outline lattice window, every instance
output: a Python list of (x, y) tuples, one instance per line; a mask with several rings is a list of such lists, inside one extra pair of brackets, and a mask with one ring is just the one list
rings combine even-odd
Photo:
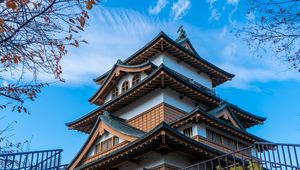
[(124, 81), (122, 84), (122, 93), (126, 92), (129, 88), (129, 81)]
[(237, 149), (237, 145), (236, 141), (233, 140), (223, 136), (223, 144), (228, 147), (232, 149)]
[(101, 143), (101, 152), (105, 151), (111, 148), (113, 143), (112, 142), (112, 138), (106, 140), (102, 142)]
[(120, 88), (116, 87), (112, 90), (112, 98), (114, 98), (118, 96), (119, 94), (119, 89)]
[(114, 146), (118, 144), (119, 144), (120, 140), (119, 142), (119, 137), (115, 136), (113, 138), (113, 146)]
[[(231, 149), (234, 150), (238, 149), (238, 145), (241, 145), (239, 144), (238, 143), (238, 142), (232, 139), (219, 134), (215, 132), (208, 129), (206, 131), (207, 134), (207, 138), (212, 141), (216, 143), (221, 144), (226, 147)], [(239, 149), (241, 149), (240, 147)]]
[(101, 143), (98, 143), (96, 146), (96, 153), (100, 153), (101, 151)]
[(137, 82), (139, 82), (141, 78), (140, 74), (135, 74), (132, 79), (132, 85), (135, 85), (139, 83)]
[(221, 144), (222, 144), (222, 139), (221, 135), (208, 129), (206, 130), (207, 134), (207, 138), (214, 142)]
[(113, 137), (112, 137), (106, 140), (101, 142), (96, 145), (96, 153), (99, 153), (107, 150), (111, 148), (116, 145), (118, 145), (120, 141), (119, 137), (115, 136)]
[(187, 128), (183, 130), (183, 134), (189, 137), (192, 137), (193, 136), (193, 132), (192, 127), (188, 127), (190, 128)]

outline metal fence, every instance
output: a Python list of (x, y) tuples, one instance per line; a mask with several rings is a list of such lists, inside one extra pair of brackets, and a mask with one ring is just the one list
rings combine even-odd
[(255, 143), (250, 146), (237, 151), (216, 157), (184, 168), (181, 170), (243, 170), (267, 170), (265, 169), (272, 170), (300, 170), (300, 144), (292, 144), (270, 143), (259, 143)]
[(61, 165), (61, 154), (62, 150), (60, 149), (58, 150), (46, 150), (42, 151), (26, 152), (14, 153), (0, 154), (0, 170), (62, 170), (66, 169), (67, 165)]

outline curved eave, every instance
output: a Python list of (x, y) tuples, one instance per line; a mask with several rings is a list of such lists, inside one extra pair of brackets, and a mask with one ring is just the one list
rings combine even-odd
[(259, 121), (264, 122), (267, 118), (255, 115), (243, 109), (242, 109), (235, 105), (231, 104), (229, 106), (233, 109), (240, 112), (253, 118), (258, 120)]
[(161, 38), (165, 38), (167, 40), (175, 46), (185, 52), (198, 59), (204, 63), (208, 65), (214, 69), (218, 71), (226, 76), (231, 79), (231, 77), (232, 79), (235, 75), (228, 72), (216, 66), (202, 58), (196, 53), (195, 54), (190, 51), (186, 49), (180, 45), (175, 41), (168, 36), (162, 31), (154, 38), (154, 39), (147, 44), (141, 49), (131, 56), (124, 61), (124, 63), (128, 63), (129, 62), (146, 49), (148, 48)]
[[(222, 102), (224, 102), (224, 100), (205, 90), (201, 88), (197, 85), (189, 81), (189, 79), (170, 69), (163, 65), (157, 68), (144, 79), (135, 86), (131, 88), (126, 92), (113, 99), (102, 105), (98, 108), (91, 112), (74, 121), (66, 124), (71, 129), (75, 129), (79, 130), (79, 126), (86, 126), (82, 128), (90, 129), (87, 124), (82, 122), (94, 122), (93, 117), (97, 116), (101, 114), (103, 110), (107, 110), (120, 101), (124, 103), (123, 99), (127, 96), (126, 98), (129, 100), (130, 95), (136, 95), (135, 92), (139, 90), (140, 87), (142, 87), (151, 81), (154, 81), (154, 79), (158, 79), (157, 81), (161, 81), (160, 75), (165, 73), (170, 77), (176, 81), (175, 83), (168, 83), (167, 85), (172, 88), (176, 88), (175, 87), (177, 83), (181, 86), (186, 86), (189, 90), (189, 88), (193, 91), (187, 90), (190, 92), (188, 93), (183, 93), (197, 101), (205, 102), (212, 108), (218, 106)], [(127, 103), (138, 99), (136, 97), (135, 99), (131, 99)], [(87, 133), (91, 130), (80, 130)], [(156, 86), (152, 87), (152, 91), (156, 87)], [(164, 80), (166, 85), (166, 77)], [(139, 94), (140, 97), (144, 95)], [(146, 95), (149, 92), (145, 92)], [(117, 107), (122, 107), (121, 105)], [(147, 90), (151, 91), (151, 89)], [(151, 86), (153, 85), (148, 85)]]
[[(204, 116), (209, 119), (216, 122), (218, 124), (233, 130), (243, 135), (248, 138), (253, 140), (253, 142), (270, 142), (266, 140), (254, 135), (250, 133), (245, 130), (237, 128), (238, 127), (232, 126), (232, 125), (222, 121), (221, 120), (199, 108), (197, 108), (189, 114), (169, 124), (173, 127), (179, 128), (177, 127), (183, 126), (186, 124), (180, 122), (187, 122), (188, 119), (195, 116), (198, 117)], [(192, 119), (194, 120), (198, 119), (196, 118), (197, 119)], [(220, 128), (219, 125), (218, 127)]]
[[(118, 60), (118, 61), (113, 67), (106, 78), (103, 83), (97, 91), (89, 100), (90, 103), (95, 103), (97, 99), (108, 92), (109, 91), (104, 89), (107, 88), (109, 88), (108, 84), (110, 84), (113, 79), (112, 75), (113, 76), (115, 76), (116, 72), (115, 74), (116, 71), (121, 72), (139, 72), (143, 71), (150, 70), (155, 67), (150, 61), (147, 61), (143, 63), (135, 65), (128, 65), (123, 63), (122, 61)], [(99, 103), (99, 104), (103, 104), (103, 101)]]
[(222, 101), (219, 106), (207, 112), (208, 113), (214, 115), (215, 115), (221, 112), (222, 110), (227, 109), (231, 112), (231, 114), (238, 119), (238, 118), (242, 118), (247, 120), (248, 121), (250, 121), (250, 123), (248, 122), (248, 124), (242, 123), (243, 125), (243, 127), (248, 128), (258, 124), (262, 124), (266, 119), (266, 118), (255, 115), (240, 108), (226, 101)]
[[(73, 129), (75, 129), (71, 127), (85, 120), (91, 119), (91, 117), (94, 117), (99, 115), (101, 111), (105, 109), (110, 105), (118, 101), (123, 98), (128, 94), (130, 94), (140, 87), (144, 85), (147, 82), (153, 79), (154, 79), (155, 76), (159, 76), (160, 73), (166, 73), (175, 79), (182, 84), (192, 88), (195, 92), (193, 92), (194, 95), (200, 97), (199, 95), (200, 94), (205, 97), (206, 98), (202, 100), (208, 100), (207, 102), (211, 103), (211, 105), (218, 105), (218, 103), (222, 101), (222, 99), (201, 88), (198, 86), (188, 81), (187, 78), (184, 78), (174, 71), (170, 69), (163, 65), (159, 67), (151, 73), (146, 78), (141, 81), (135, 86), (131, 88), (126, 92), (111, 100), (106, 103), (105, 103), (96, 109), (76, 120), (68, 123), (66, 124), (69, 128)], [(199, 94), (195, 93), (196, 92), (200, 93)]]
[(138, 129), (127, 124), (123, 119), (116, 117), (108, 115), (104, 113), (103, 115), (100, 115), (100, 117), (103, 123), (104, 123), (111, 128), (125, 135), (133, 137), (138, 138), (144, 135), (146, 133)]
[[(165, 40), (166, 41), (171, 44), (175, 47), (179, 49), (183, 52), (192, 57), (201, 63), (202, 63), (211, 69), (216, 71), (217, 74), (215, 76), (215, 73), (207, 71), (206, 74), (213, 76), (211, 77), (218, 76), (216, 77), (221, 76), (223, 80), (219, 80), (214, 83), (214, 86), (216, 86), (228, 80), (230, 80), (236, 75), (227, 72), (207, 61), (199, 56), (195, 50), (194, 49), (195, 53), (185, 48), (178, 43), (173, 40), (169, 37), (163, 32), (160, 32), (156, 37), (143, 47), (135, 53), (128, 58), (124, 60), (124, 63), (129, 64), (135, 63), (134, 62), (135, 58), (142, 54), (148, 49), (152, 46), (159, 41)], [(93, 80), (96, 82), (100, 82), (99, 81), (104, 79), (111, 71), (108, 72)], [(163, 47), (162, 45), (160, 52), (162, 52), (164, 51)], [(188, 43), (190, 43), (189, 40)], [(196, 68), (199, 69), (201, 68)]]
[[(112, 164), (110, 163), (113, 162), (108, 160), (114, 160), (113, 158), (119, 156), (117, 155), (122, 155), (126, 157), (128, 153), (134, 153), (138, 154), (144, 151), (140, 146), (146, 147), (147, 145), (151, 145), (151, 143), (155, 143), (153, 139), (157, 139), (162, 136), (171, 136), (186, 143), (186, 145), (182, 145), (182, 146), (187, 147), (192, 147), (190, 148), (196, 147), (202, 151), (206, 152), (206, 153), (211, 156), (226, 154), (223, 152), (215, 149), (209, 146), (196, 141), (182, 134), (175, 129), (171, 128), (169, 125), (164, 122), (160, 124), (140, 138), (119, 149), (108, 154), (93, 161), (83, 165), (76, 168), (77, 170), (82, 169), (92, 168), (92, 167), (98, 165), (96, 164), (100, 164), (104, 167), (106, 163)], [(138, 152), (133, 152), (133, 150), (136, 151), (140, 151)], [(140, 148), (138, 149), (133, 149), (135, 148)], [(152, 148), (153, 146), (149, 147)]]

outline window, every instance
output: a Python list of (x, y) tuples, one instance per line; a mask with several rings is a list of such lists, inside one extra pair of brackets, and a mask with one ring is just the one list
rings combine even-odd
[(128, 81), (124, 81), (122, 84), (122, 93), (126, 92), (129, 88), (129, 82)]
[[(238, 147), (239, 151), (241, 149), (247, 148), (248, 146), (244, 144), (240, 143), (238, 143)], [(246, 149), (241, 152), (245, 154), (251, 155), (251, 149)]]
[(118, 96), (119, 94), (119, 89), (120, 88), (116, 87), (112, 90), (112, 98), (114, 98)]
[(216, 143), (224, 145), (224, 146), (233, 150), (239, 149), (237, 148), (238, 144), (240, 147), (240, 143), (238, 143), (234, 140), (219, 134), (215, 132), (208, 129), (207, 130), (207, 138), (212, 141)]
[(237, 149), (237, 143), (233, 140), (226, 137), (223, 137), (223, 144), (229, 148), (233, 149)]
[(140, 80), (141, 76), (140, 78), (140, 74), (135, 74), (132, 79), (132, 86), (137, 84)]
[(115, 136), (113, 137), (108, 139), (104, 141), (103, 141), (96, 145), (96, 153), (99, 153), (107, 150), (111, 148), (116, 145), (118, 145), (120, 140), (119, 141), (119, 137)]
[(222, 144), (222, 142), (221, 135), (212, 131), (208, 129), (207, 130), (207, 138), (214, 142), (221, 144)]
[(100, 153), (101, 151), (101, 143), (98, 143), (96, 146), (96, 153)]
[(190, 128), (187, 128), (183, 130), (183, 134), (189, 137), (192, 137), (193, 135), (192, 127), (188, 127)]
[(101, 143), (101, 152), (105, 151), (111, 148), (112, 146), (112, 138), (109, 139), (102, 142)]
[(113, 139), (113, 144), (114, 146), (118, 144), (119, 144), (119, 137), (114, 136)]

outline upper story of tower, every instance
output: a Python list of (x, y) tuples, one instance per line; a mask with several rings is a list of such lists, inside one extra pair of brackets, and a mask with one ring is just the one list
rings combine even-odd
[(95, 79), (94, 80), (100, 87), (98, 91), (90, 98), (90, 102), (99, 105), (101, 105), (109, 101), (115, 97), (125, 92), (130, 88), (136, 85), (140, 81), (146, 78), (157, 68), (161, 66), (164, 66), (172, 70), (176, 71), (178, 75), (186, 78), (190, 81), (209, 92), (213, 92), (215, 87), (231, 79), (235, 76), (227, 72), (200, 57), (183, 31), (181, 31), (178, 37), (175, 41), (168, 37), (165, 33), (161, 32), (151, 41), (130, 57), (123, 61), (119, 60), (117, 62), (112, 68), (112, 69)]
[(107, 111), (141, 130), (146, 131), (150, 130), (162, 121), (171, 122), (185, 115), (188, 115), (198, 108), (215, 117), (225, 122), (229, 122), (235, 127), (243, 130), (255, 125), (263, 122), (265, 118), (254, 115), (218, 97), (214, 91), (215, 87), (227, 81), (232, 79), (234, 75), (225, 71), (202, 58), (199, 55), (192, 45), (190, 41), (186, 36), (184, 31), (180, 28), (178, 37), (175, 41), (168, 37), (165, 33), (161, 32), (151, 41), (131, 56), (123, 61), (118, 60), (109, 71), (100, 76), (94, 80), (99, 87), (95, 94), (88, 100), (93, 104), (98, 105), (98, 108), (76, 120), (67, 124), (68, 128), (79, 130), (89, 134), (97, 119), (97, 117)]

